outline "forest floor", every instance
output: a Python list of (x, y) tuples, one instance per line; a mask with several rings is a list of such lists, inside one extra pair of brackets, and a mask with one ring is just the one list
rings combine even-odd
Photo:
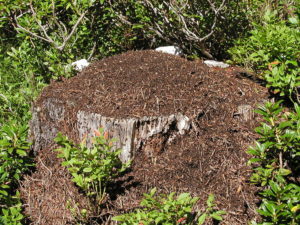
[[(225, 69), (209, 68), (200, 61), (189, 61), (183, 58), (147, 50), (148, 51), (132, 51), (116, 56), (110, 57), (94, 63), (76, 76), (72, 78), (51, 83), (42, 93), (36, 104), (47, 98), (58, 98), (67, 104), (73, 105), (64, 113), (70, 115), (79, 109), (91, 112), (100, 113), (105, 116), (121, 118), (168, 115), (179, 112), (193, 119), (193, 127), (186, 135), (179, 137), (169, 144), (161, 151), (150, 157), (141, 148), (136, 154), (129, 171), (115, 180), (108, 186), (106, 198), (102, 203), (102, 208), (98, 220), (98, 224), (112, 224), (111, 217), (121, 213), (130, 212), (139, 205), (144, 193), (148, 192), (156, 186), (158, 193), (183, 192), (190, 192), (192, 196), (201, 197), (194, 210), (204, 210), (207, 197), (210, 193), (214, 194), (218, 209), (227, 211), (222, 224), (239, 225), (259, 217), (255, 211), (259, 199), (256, 195), (257, 188), (248, 181), (252, 170), (247, 164), (249, 157), (246, 153), (247, 148), (252, 144), (257, 137), (253, 131), (261, 119), (254, 115), (252, 120), (245, 120), (237, 108), (243, 105), (248, 105), (254, 108), (265, 101), (268, 95), (267, 90), (258, 83), (245, 77), (242, 69), (237, 67), (230, 67)], [(21, 189), (21, 195), (25, 205), (25, 212), (32, 224), (71, 224), (75, 221), (74, 211), (90, 207), (88, 201), (73, 183), (67, 170), (60, 165), (60, 161), (51, 147), (40, 150), (36, 156), (37, 170), (24, 178)], [(71, 130), (65, 134), (76, 140), (77, 136)]]

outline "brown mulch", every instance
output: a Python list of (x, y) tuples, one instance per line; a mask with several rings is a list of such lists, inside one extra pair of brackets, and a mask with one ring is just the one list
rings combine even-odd
[[(255, 211), (257, 200), (255, 194), (256, 188), (248, 182), (251, 169), (246, 164), (249, 156), (244, 152), (256, 137), (252, 130), (258, 123), (259, 117), (247, 122), (241, 119), (241, 115), (237, 113), (238, 106), (245, 104), (255, 107), (266, 99), (267, 91), (258, 84), (242, 76), (241, 69), (233, 67), (222, 69), (209, 68), (200, 61), (194, 62), (176, 56), (150, 51), (131, 51), (120, 55), (110, 57), (94, 63), (76, 76), (70, 79), (54, 82), (44, 90), (36, 105), (46, 98), (58, 98), (68, 106), (69, 111), (65, 112), (71, 118), (75, 120), (71, 113), (80, 110), (99, 113), (105, 116), (120, 118), (169, 115), (177, 112), (181, 112), (193, 119), (193, 129), (186, 135), (177, 139), (171, 144), (166, 147), (162, 153), (150, 158), (142, 151), (137, 154), (130, 171), (115, 181), (108, 189), (108, 194), (102, 214), (104, 218), (108, 218), (106, 222), (98, 222), (110, 224), (109, 218), (120, 213), (127, 212), (137, 207), (144, 193), (156, 186), (160, 193), (181, 192), (189, 192), (193, 195), (201, 198), (197, 206), (197, 210), (203, 210), (205, 206), (205, 201), (209, 193), (215, 194), (217, 208), (227, 211), (223, 224), (246, 224), (250, 220), (258, 217)], [(37, 156), (37, 170), (23, 182), (21, 192), (25, 205), (25, 211), (33, 224), (68, 224), (74, 222), (74, 216), (66, 204), (72, 200), (72, 209), (90, 208), (88, 201), (78, 190), (70, 180), (70, 174), (61, 166), (52, 150), (44, 149)], [(69, 136), (74, 137), (71, 131), (71, 127)]]
[(74, 185), (66, 168), (60, 166), (61, 160), (56, 158), (56, 154), (52, 151), (46, 151), (42, 150), (36, 158), (36, 171), (30, 176), (26, 176), (22, 182), (20, 190), (24, 201), (25, 201), (25, 214), (27, 214), (32, 224), (48, 224), (57, 225), (66, 224), (74, 219), (83, 208), (90, 209), (90, 203), (87, 198), (85, 198), (83, 194), (79, 193), (78, 188)]

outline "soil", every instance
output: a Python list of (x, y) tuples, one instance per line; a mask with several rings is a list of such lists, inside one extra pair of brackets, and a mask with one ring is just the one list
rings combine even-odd
[[(237, 109), (241, 105), (249, 105), (255, 107), (267, 98), (267, 90), (253, 81), (243, 76), (243, 72), (240, 68), (232, 67), (225, 69), (209, 68), (200, 61), (189, 61), (184, 58), (148, 50), (146, 51), (132, 51), (116, 56), (110, 57), (94, 63), (73, 78), (51, 83), (43, 92), (36, 103), (37, 107), (45, 98), (57, 98), (69, 105), (69, 111), (64, 113), (71, 115), (79, 109), (86, 111), (100, 113), (105, 116), (117, 118), (124, 118), (168, 115), (179, 112), (193, 119), (193, 129), (186, 135), (178, 138), (165, 147), (163, 151), (153, 157), (149, 157), (142, 151), (137, 154), (132, 164), (130, 171), (114, 181), (108, 188), (106, 197), (102, 204), (103, 208), (97, 219), (99, 224), (112, 224), (111, 217), (125, 212), (129, 212), (137, 207), (144, 193), (156, 186), (159, 193), (182, 192), (189, 192), (194, 196), (199, 196), (201, 200), (197, 204), (196, 210), (204, 210), (207, 197), (210, 192), (215, 195), (217, 208), (228, 212), (221, 224), (245, 224), (252, 219), (259, 218), (255, 210), (258, 200), (256, 196), (257, 188), (248, 182), (252, 169), (245, 164), (250, 157), (245, 152), (248, 146), (253, 143), (256, 137), (253, 131), (254, 127), (258, 125), (259, 118), (255, 116), (252, 120), (248, 121), (243, 120)], [(70, 180), (70, 174), (61, 166), (52, 147), (43, 149), (37, 155), (37, 169), (32, 175), (25, 178), (21, 188), (22, 197), (25, 204), (25, 211), (33, 224), (69, 224), (74, 222), (74, 214), (70, 208), (77, 210), (91, 207), (89, 202)], [(70, 128), (69, 136), (76, 138)], [(66, 202), (73, 202), (71, 207), (67, 207)]]

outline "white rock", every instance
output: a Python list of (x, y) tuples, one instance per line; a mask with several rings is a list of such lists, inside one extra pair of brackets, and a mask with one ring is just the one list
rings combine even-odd
[(230, 66), (230, 65), (225, 63), (212, 60), (205, 60), (204, 63), (209, 67), (215, 67), (226, 68)]
[(75, 70), (80, 71), (84, 68), (88, 66), (90, 64), (86, 59), (83, 59), (76, 61), (71, 64), (75, 69)]
[(159, 47), (154, 50), (158, 51), (174, 55), (183, 55), (183, 53), (181, 49), (179, 47), (175, 46), (161, 46), (163, 47)]
[(177, 126), (178, 130), (181, 135), (185, 134), (185, 132), (189, 130), (191, 125), (191, 121), (190, 120), (187, 116), (181, 115), (180, 114), (179, 119), (177, 123)]

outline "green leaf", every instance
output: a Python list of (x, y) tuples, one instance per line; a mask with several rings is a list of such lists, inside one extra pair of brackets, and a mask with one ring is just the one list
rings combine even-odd
[(8, 192), (4, 191), (5, 190), (0, 190), (0, 196), (3, 195), (4, 196), (8, 196)]
[(190, 194), (188, 193), (183, 193), (179, 195), (177, 199), (178, 201), (182, 201), (186, 199), (190, 199)]
[(112, 220), (122, 222), (124, 221), (124, 215), (120, 215), (118, 216), (114, 216), (112, 219)]
[(198, 225), (201, 225), (205, 222), (207, 215), (206, 213), (202, 214), (198, 219)]
[(134, 24), (132, 27), (132, 29), (142, 29), (144, 26), (141, 24)]
[(284, 176), (286, 176), (292, 173), (292, 171), (287, 169), (281, 168), (280, 168), (278, 172), (279, 172), (279, 175)]
[(299, 21), (297, 17), (290, 17), (289, 20), (290, 23), (296, 25), (300, 22)]
[(216, 220), (221, 221), (224, 219), (219, 215), (215, 213), (214, 213), (210, 215), (212, 216), (211, 217)]
[(254, 163), (262, 161), (262, 159), (258, 158), (252, 158), (247, 162), (251, 164), (252, 163)]
[(227, 214), (227, 212), (222, 210), (220, 210), (216, 212), (214, 213), (218, 215), (223, 215)]
[(257, 212), (261, 215), (267, 217), (268, 217), (273, 215), (269, 212), (265, 210), (259, 209), (257, 209)]
[(209, 194), (209, 196), (207, 200), (207, 206), (210, 207), (214, 206), (213, 201), (214, 203), (214, 195), (213, 194)]
[(86, 168), (85, 169), (84, 167), (83, 172), (87, 172), (88, 173), (92, 171), (93, 169), (90, 167)]
[(27, 152), (23, 150), (17, 149), (16, 151), (19, 156), (27, 156)]

